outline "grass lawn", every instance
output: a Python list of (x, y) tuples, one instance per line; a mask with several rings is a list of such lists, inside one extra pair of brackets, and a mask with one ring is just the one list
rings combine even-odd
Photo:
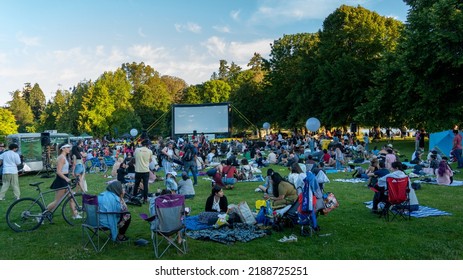
[[(364, 206), (364, 202), (371, 200), (374, 193), (363, 184), (333, 182), (338, 178), (351, 178), (351, 172), (328, 173), (331, 182), (325, 185), (325, 190), (335, 193), (340, 204), (339, 208), (324, 216), (317, 218), (321, 229), (320, 233), (310, 238), (299, 236), (297, 242), (280, 244), (279, 239), (293, 232), (299, 234), (297, 229), (286, 229), (282, 232), (274, 232), (270, 235), (245, 243), (238, 242), (232, 245), (225, 245), (210, 241), (200, 241), (188, 239), (189, 251), (187, 255), (179, 255), (171, 249), (163, 258), (174, 260), (178, 259), (193, 260), (293, 260), (440, 260), (458, 260), (463, 258), (463, 240), (461, 232), (463, 225), (463, 187), (453, 187), (423, 184), (421, 189), (416, 192), (421, 205), (432, 207), (452, 213), (450, 216), (414, 218), (410, 221), (398, 220), (387, 222), (370, 213), (369, 209)], [(102, 253), (96, 253), (92, 250), (83, 250), (81, 228), (68, 226), (59, 213), (55, 213), (54, 224), (44, 224), (37, 231), (24, 233), (15, 233), (7, 225), (5, 219), (6, 210), (12, 201), (13, 195), (9, 189), (5, 201), (0, 201), (0, 238), (1, 242), (0, 259), (13, 260), (60, 260), (65, 259), (90, 260), (148, 260), (154, 258), (152, 245), (138, 247), (132, 242), (125, 244), (116, 244), (110, 243)], [(259, 182), (237, 183), (235, 190), (224, 190), (230, 204), (246, 200), (251, 208), (255, 206), (255, 201), (262, 198), (262, 193), (253, 192)], [(142, 207), (128, 206), (133, 216), (131, 225), (127, 234), (133, 241), (142, 238), (150, 241), (149, 225), (139, 217), (138, 213), (148, 213), (148, 205)], [(195, 199), (186, 201), (192, 209), (192, 216), (204, 210), (205, 201), (210, 192), (210, 182), (199, 176)], [(50, 185), (54, 178), (43, 178), (33, 174), (20, 177), (21, 197), (35, 197), (37, 193), (34, 188), (29, 186), (30, 182), (45, 181), (44, 187)], [(99, 193), (105, 189), (105, 178), (100, 174), (87, 174), (89, 193)], [(407, 158), (411, 156), (414, 146), (414, 140), (394, 140), (394, 147)], [(150, 192), (163, 187), (163, 181), (150, 186)], [(283, 175), (287, 175), (288, 171), (284, 167), (272, 166)], [(462, 173), (456, 173), (455, 180), (463, 180)], [(371, 142), (370, 149), (377, 144)], [(378, 147), (384, 143), (378, 142)], [(47, 203), (53, 198), (49, 197)]]

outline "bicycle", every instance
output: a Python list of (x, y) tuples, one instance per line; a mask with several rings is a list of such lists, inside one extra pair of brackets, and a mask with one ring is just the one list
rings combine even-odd
[[(52, 223), (53, 215), (58, 208), (62, 205), (62, 215), (64, 219), (69, 225), (73, 226), (78, 224), (82, 224), (84, 217), (77, 219), (73, 218), (76, 210), (79, 215), (83, 215), (82, 199), (77, 199), (77, 197), (81, 197), (82, 193), (74, 193), (73, 190), (79, 183), (78, 178), (71, 180), (71, 184), (66, 187), (58, 189), (53, 189), (43, 192), (40, 187), (43, 182), (35, 182), (28, 185), (35, 187), (39, 194), (37, 198), (22, 198), (12, 203), (9, 207), (6, 213), (6, 222), (11, 229), (16, 232), (29, 232), (38, 229), (45, 221), (45, 219)], [(50, 193), (66, 188), (66, 192), (53, 209), (50, 211), (46, 209), (44, 195)], [(71, 201), (75, 205), (73, 209), (71, 207)]]
[(108, 168), (103, 158), (95, 157), (91, 159), (86, 161), (85, 163), (86, 167), (88, 173), (95, 173), (100, 172), (107, 173), (105, 172), (109, 169)]

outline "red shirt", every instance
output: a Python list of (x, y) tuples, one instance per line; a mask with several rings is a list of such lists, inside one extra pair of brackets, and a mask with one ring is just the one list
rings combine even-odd
[(453, 149), (462, 149), (462, 137), (459, 133), (457, 134), (456, 134), (453, 140)]
[(325, 163), (329, 163), (329, 159), (332, 157), (328, 154), (330, 153), (325, 153), (323, 156), (323, 160)]

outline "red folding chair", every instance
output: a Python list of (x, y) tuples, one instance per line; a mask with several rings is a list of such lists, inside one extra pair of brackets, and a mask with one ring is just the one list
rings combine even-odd
[[(393, 221), (398, 215), (406, 220), (410, 220), (410, 206), (409, 191), (410, 193), (409, 184), (409, 177), (399, 178), (388, 177), (386, 178), (387, 188), (387, 200), (383, 209), (383, 215), (387, 221)], [(392, 215), (392, 218), (389, 217)]]

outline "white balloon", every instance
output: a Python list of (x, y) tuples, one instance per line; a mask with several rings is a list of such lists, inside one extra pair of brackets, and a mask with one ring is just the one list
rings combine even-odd
[(270, 123), (266, 122), (263, 124), (263, 128), (265, 129), (269, 129), (270, 127)]
[(130, 130), (130, 135), (134, 137), (138, 135), (138, 130), (134, 128)]
[(320, 121), (316, 118), (312, 118), (314, 117), (310, 118), (306, 121), (306, 128), (310, 131), (314, 132), (318, 130), (320, 127)]

